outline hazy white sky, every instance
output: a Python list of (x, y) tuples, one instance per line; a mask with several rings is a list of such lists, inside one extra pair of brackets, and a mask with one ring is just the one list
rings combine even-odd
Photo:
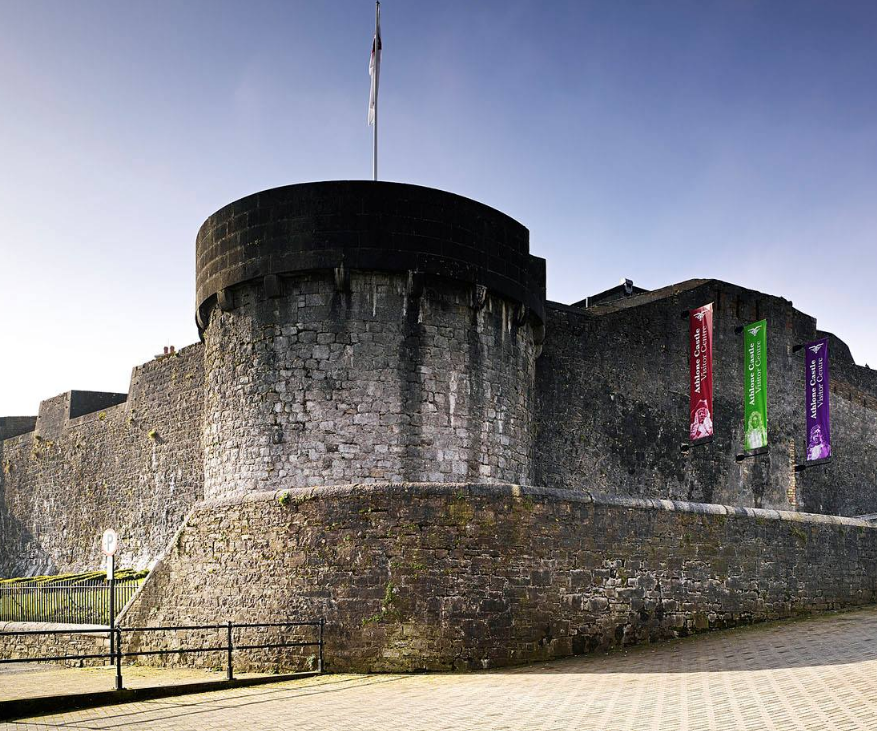
[[(614, 285), (624, 276), (649, 289), (693, 277), (715, 277), (785, 297), (847, 342), (858, 362), (877, 365), (875, 278), (877, 263), (877, 3), (797, 0), (691, 2), (421, 2), (382, 2), (384, 49), (380, 106), (382, 178), (451, 190), (504, 210), (530, 228), (532, 252), (548, 258), (549, 298), (569, 302)], [(180, 347), (194, 340), (194, 237), (203, 219), (228, 201), (284, 183), (370, 176), (370, 129), (365, 125), (374, 5), (370, 0), (319, 2), (148, 2), (0, 0), (0, 415), (35, 414), (40, 400), (70, 389), (126, 391), (131, 369), (170, 344)]]

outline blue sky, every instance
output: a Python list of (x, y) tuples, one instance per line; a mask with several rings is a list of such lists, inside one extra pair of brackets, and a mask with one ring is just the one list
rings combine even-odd
[[(858, 362), (877, 366), (875, 275), (877, 271), (877, 3), (788, 1), (644, 2), (386, 2), (382, 3), (384, 50), (380, 104), (381, 178), (451, 190), (502, 209), (531, 229), (531, 251), (548, 259), (549, 298), (570, 303), (627, 278), (650, 289), (693, 277), (715, 277), (785, 297), (848, 342)], [(310, 2), (147, 2), (0, 0), (0, 414), (35, 414), (40, 400), (72, 388), (126, 391), (131, 369), (168, 345), (194, 342), (194, 237), (203, 219), (229, 201), (258, 190), (298, 181), (370, 177), (370, 130), (367, 126), (368, 62), (375, 7), (370, 0)]]

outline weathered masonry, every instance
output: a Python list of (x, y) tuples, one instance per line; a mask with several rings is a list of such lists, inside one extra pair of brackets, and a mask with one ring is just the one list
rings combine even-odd
[[(113, 524), (123, 536), (122, 566), (155, 567), (124, 622), (245, 620), (256, 607), (261, 616), (325, 615), (330, 666), (354, 669), (474, 668), (556, 656), (745, 622), (875, 601), (875, 528), (854, 516), (877, 512), (877, 374), (856, 365), (845, 344), (831, 335), (833, 460), (803, 472), (803, 361), (793, 347), (820, 334), (815, 321), (785, 300), (712, 279), (692, 280), (654, 291), (622, 286), (567, 306), (545, 300), (545, 262), (529, 253), (529, 231), (505, 214), (457, 195), (410, 185), (344, 181), (288, 186), (251, 195), (221, 209), (204, 222), (196, 242), (196, 318), (203, 342), (135, 368), (127, 395), (73, 391), (42, 402), (37, 417), (0, 417), (0, 576), (81, 570), (99, 565), (98, 527)], [(714, 304), (715, 440), (683, 452), (688, 426), (687, 323), (679, 313), (709, 302)], [(768, 318), (770, 453), (741, 461), (743, 402), (738, 325)]]
[(213, 497), (234, 492), (362, 481), (405, 481), (492, 480), (529, 483), (532, 463), (535, 361), (544, 330), (544, 261), (528, 254), (528, 233), (520, 224), (490, 208), (457, 196), (395, 184), (325, 183), (266, 191), (229, 205), (207, 219), (197, 238), (197, 313), (205, 341), (204, 496)]

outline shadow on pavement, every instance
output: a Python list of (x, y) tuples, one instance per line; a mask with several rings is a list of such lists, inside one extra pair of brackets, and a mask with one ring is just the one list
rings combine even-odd
[(756, 671), (784, 668), (797, 668), (858, 663), (877, 660), (877, 608), (762, 623), (694, 635), (687, 638), (633, 646), (605, 654), (592, 654), (500, 671), (518, 673), (540, 672), (605, 674), (632, 673), (688, 673)]

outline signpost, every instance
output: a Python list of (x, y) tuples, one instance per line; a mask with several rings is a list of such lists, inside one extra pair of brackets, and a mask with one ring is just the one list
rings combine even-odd
[[(119, 658), (116, 653), (115, 642), (115, 575), (115, 561), (114, 557), (119, 547), (119, 537), (116, 531), (110, 528), (104, 531), (101, 540), (101, 550), (108, 558), (107, 578), (109, 582), (110, 588), (109, 610), (110, 616), (110, 653), (112, 657), (117, 665), (117, 671), (119, 670)], [(117, 672), (117, 689), (121, 689), (119, 682), (119, 676)]]

